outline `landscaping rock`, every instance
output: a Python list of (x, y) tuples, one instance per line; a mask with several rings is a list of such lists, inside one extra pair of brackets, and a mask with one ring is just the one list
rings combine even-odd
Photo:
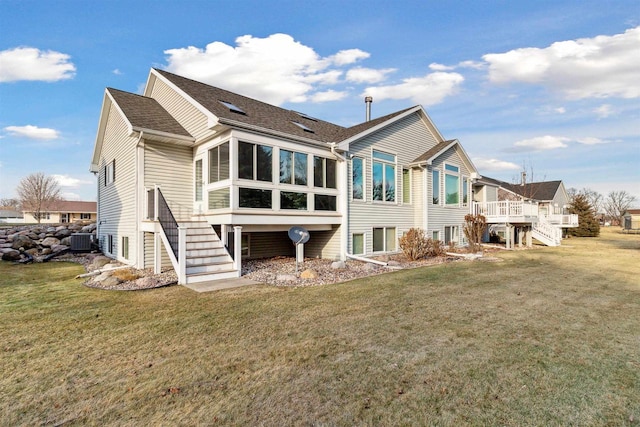
[(300, 276), (303, 279), (314, 279), (318, 277), (318, 273), (315, 270), (311, 269), (307, 269), (303, 271)]
[(152, 277), (146, 276), (135, 280), (135, 283), (137, 287), (142, 288), (152, 288), (157, 286), (157, 281)]
[(68, 246), (57, 244), (59, 245), (52, 245), (51, 248), (52, 252), (55, 253), (64, 251), (69, 249), (69, 247)]
[(59, 239), (70, 236), (73, 232), (73, 231), (66, 228), (65, 228), (61, 230), (57, 230), (54, 236)]
[(111, 263), (111, 259), (105, 256), (97, 256), (92, 262), (92, 267), (93, 269), (97, 269), (101, 268), (107, 264)]
[(346, 263), (343, 261), (336, 261), (331, 264), (331, 268), (334, 269), (342, 269), (346, 268)]
[(17, 250), (21, 248), (28, 249), (35, 247), (36, 245), (33, 240), (31, 240), (28, 236), (22, 235), (16, 235), (13, 239), (12, 244), (12, 248)]
[(110, 287), (117, 286), (121, 281), (121, 280), (114, 276), (110, 276), (104, 280), (100, 281), (102, 286), (106, 287)]
[(20, 259), (21, 258), (20, 253), (18, 250), (12, 249), (3, 249), (2, 258), (2, 260), (9, 261), (16, 261)]
[(42, 246), (51, 247), (55, 245), (60, 245), (60, 241), (58, 238), (54, 237), (47, 237), (39, 244)]
[(297, 280), (297, 277), (293, 274), (277, 274), (276, 279), (278, 281), (284, 282), (293, 281)]

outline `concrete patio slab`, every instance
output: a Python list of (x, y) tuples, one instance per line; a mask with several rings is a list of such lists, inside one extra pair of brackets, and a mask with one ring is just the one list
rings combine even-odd
[(240, 278), (223, 279), (219, 280), (188, 284), (184, 286), (195, 291), (200, 293), (240, 287), (260, 284), (260, 283), (244, 277), (238, 277)]

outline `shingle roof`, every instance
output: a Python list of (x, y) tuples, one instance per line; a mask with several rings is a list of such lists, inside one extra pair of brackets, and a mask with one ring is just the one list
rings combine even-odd
[(543, 201), (553, 200), (554, 197), (562, 181), (559, 180), (555, 181), (549, 181), (529, 183), (524, 185), (504, 183), (501, 185), (506, 189), (513, 192), (528, 198)]
[(165, 110), (155, 99), (126, 92), (111, 88), (106, 88), (133, 127), (153, 130), (181, 136), (191, 136), (177, 121), (174, 117)]
[(456, 140), (447, 140), (439, 143), (424, 153), (413, 161), (412, 163), (420, 163), (426, 161), (434, 156), (444, 149), (453, 142)]
[(97, 202), (91, 201), (59, 201), (48, 211), (53, 212), (61, 212), (84, 213), (97, 213)]
[[(303, 114), (276, 106), (229, 91), (167, 72), (163, 70), (156, 69), (154, 70), (189, 95), (197, 102), (220, 119), (223, 123), (231, 121), (268, 130), (325, 143), (339, 142), (354, 136), (405, 112), (413, 107), (389, 114), (348, 128), (315, 118), (310, 118)], [(244, 113), (235, 112), (221, 102), (233, 104), (241, 109)], [(298, 122), (313, 132), (306, 131), (293, 122)]]

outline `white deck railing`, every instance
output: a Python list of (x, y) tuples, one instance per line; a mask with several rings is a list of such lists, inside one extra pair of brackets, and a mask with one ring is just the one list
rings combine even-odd
[(512, 201), (496, 201), (494, 202), (474, 202), (473, 207), (473, 213), (485, 216), (489, 222), (499, 220), (500, 222), (514, 220), (525, 220), (525, 217), (538, 217), (538, 204), (534, 202)]
[(546, 217), (548, 222), (554, 225), (558, 225), (564, 227), (578, 227), (578, 214), (553, 214)]

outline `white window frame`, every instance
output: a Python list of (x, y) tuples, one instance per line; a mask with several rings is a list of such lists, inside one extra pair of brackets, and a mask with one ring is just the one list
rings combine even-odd
[[(372, 253), (381, 253), (396, 252), (398, 247), (397, 227), (393, 226), (385, 226), (381, 227), (372, 227)], [(382, 229), (384, 238), (383, 243), (384, 247), (382, 251), (376, 251), (374, 247), (375, 243), (373, 239), (374, 239), (375, 229)], [(395, 230), (394, 231), (394, 248), (390, 250), (387, 246), (387, 230), (391, 229)]]
[(111, 184), (115, 181), (115, 159), (112, 160), (112, 161), (108, 163), (105, 167), (105, 186), (107, 186)]
[[(461, 179), (460, 166), (456, 165), (452, 163), (443, 163), (444, 187), (444, 198), (443, 203), (445, 207), (460, 207), (462, 202), (461, 185)], [(447, 203), (447, 187), (446, 176), (448, 175), (453, 176), (458, 179), (457, 191), (458, 195), (458, 203)], [(447, 166), (454, 167), (457, 169), (457, 172), (447, 169)]]
[[(362, 232), (363, 233), (352, 233), (351, 242), (351, 250), (353, 255), (362, 255), (366, 254), (366, 233)], [(361, 236), (362, 236), (362, 252), (360, 253), (356, 253), (355, 250), (354, 239), (356, 235)]]
[(440, 237), (440, 230), (432, 230), (432, 240), (437, 241), (435, 240), (439, 241), (441, 240)]
[[(412, 190), (411, 192), (412, 184), (412, 170), (409, 168), (402, 168), (402, 175), (401, 173), (402, 181), (402, 204), (408, 205), (412, 204)], [(407, 171), (408, 175), (408, 200), (405, 200), (405, 191), (404, 172)]]
[[(456, 244), (460, 244), (460, 227), (457, 225), (450, 225), (444, 227), (444, 243), (447, 244), (452, 241)], [(447, 236), (447, 231), (450, 230), (449, 232), (449, 236)], [(449, 241), (447, 241), (447, 237), (450, 237)]]
[[(434, 205), (441, 205), (441, 178), (442, 174), (440, 170), (436, 168), (432, 168), (431, 179), (431, 188), (432, 192), (431, 196), (431, 204)], [(437, 188), (435, 188), (434, 183), (434, 176), (437, 172), (438, 176), (438, 183)], [(437, 195), (437, 202), (434, 203), (434, 197), (435, 199)]]
[[(387, 151), (378, 149), (372, 147), (371, 152), (371, 160), (372, 165), (371, 174), (371, 186), (372, 190), (371, 197), (372, 202), (380, 203), (397, 204), (399, 203), (398, 191), (397, 168), (398, 170), (397, 153), (391, 153)], [(374, 176), (373, 169), (376, 162), (381, 163), (383, 167), (382, 170), (382, 200), (378, 200), (374, 199), (373, 190), (374, 192)], [(394, 200), (386, 200), (386, 165), (393, 165), (394, 185)], [(393, 161), (374, 157), (375, 152), (395, 157)]]

